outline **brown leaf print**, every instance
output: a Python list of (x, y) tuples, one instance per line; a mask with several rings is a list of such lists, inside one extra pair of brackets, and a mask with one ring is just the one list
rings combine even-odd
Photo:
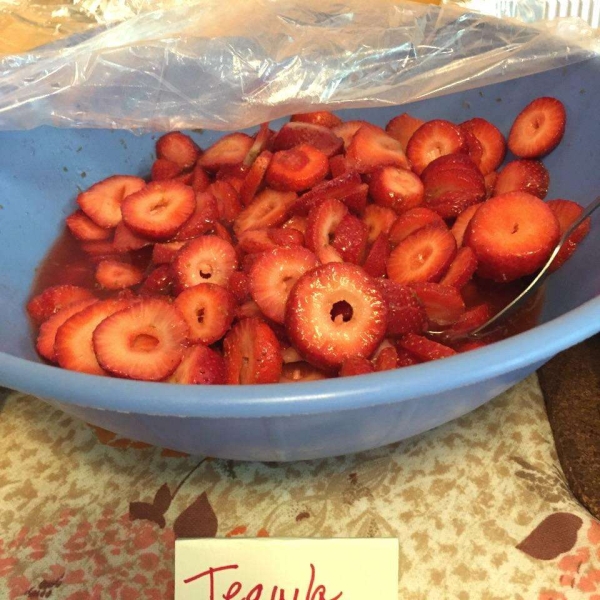
[(173, 525), (173, 528), (176, 538), (206, 538), (215, 537), (218, 529), (218, 523), (217, 518), (211, 506), (206, 493), (203, 493), (189, 506), (178, 516)]
[(582, 518), (570, 513), (561, 512), (548, 515), (516, 548), (532, 557), (541, 560), (551, 560), (572, 549), (576, 543), (578, 531), (582, 525)]
[(162, 512), (153, 504), (145, 502), (130, 502), (129, 515), (130, 520), (148, 520), (157, 524), (161, 529), (165, 527), (165, 519)]
[(156, 493), (153, 501), (153, 505), (164, 514), (169, 508), (171, 503), (172, 498), (170, 490), (166, 483), (160, 487)]

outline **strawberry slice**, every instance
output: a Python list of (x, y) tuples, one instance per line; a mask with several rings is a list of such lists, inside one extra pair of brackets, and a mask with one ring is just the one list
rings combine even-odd
[(407, 156), (415, 172), (420, 175), (432, 161), (442, 156), (450, 154), (461, 153), (465, 151), (465, 140), (460, 128), (448, 121), (437, 119), (425, 123), (417, 130), (409, 140), (407, 148)]
[(489, 199), (479, 208), (469, 224), (465, 233), (464, 243), (472, 248), (478, 260), (478, 275), (497, 281), (511, 281), (534, 272), (546, 262), (560, 237), (560, 227), (557, 219), (548, 205), (535, 196), (521, 192), (512, 192)]
[(337, 200), (326, 200), (312, 209), (309, 213), (305, 238), (306, 246), (315, 253), (321, 262), (340, 262), (343, 260), (341, 256), (331, 244), (334, 238), (335, 231), (348, 213), (348, 208), (341, 202)]
[(250, 318), (255, 318), (261, 321), (265, 321), (264, 316), (258, 305), (252, 300), (248, 300), (242, 304), (237, 307), (235, 311), (235, 320), (240, 321)]
[(245, 318), (236, 324), (229, 332), (225, 338), (223, 344), (226, 369), (226, 379), (228, 384), (261, 384), (278, 382), (281, 376), (282, 368), (281, 346), (272, 330), (267, 324), (256, 318)]
[(452, 262), (456, 254), (456, 240), (449, 231), (434, 224), (416, 231), (400, 242), (391, 253), (387, 265), (387, 272), (390, 279), (398, 283), (405, 284), (419, 282), (435, 282), (440, 280)]
[(368, 237), (368, 243), (373, 244), (378, 237), (383, 233), (388, 234), (397, 218), (397, 214), (393, 209), (382, 207), (378, 205), (370, 204), (365, 209), (362, 219), (367, 227)]
[(306, 362), (300, 360), (288, 364), (284, 364), (282, 370), (282, 374), (280, 378), (280, 383), (291, 383), (313, 381), (320, 380), (328, 378), (327, 374)]
[(465, 311), (465, 304), (461, 295), (457, 288), (434, 283), (413, 283), (411, 286), (425, 310), (427, 318), (432, 326), (444, 326), (451, 325), (457, 321)]
[(478, 349), (487, 346), (489, 342), (480, 341), (476, 341), (466, 341), (453, 344), (456, 350), (461, 353), (466, 352)]
[(284, 323), (286, 303), (291, 289), (300, 276), (319, 265), (317, 257), (311, 252), (303, 247), (298, 246), (294, 248), (278, 248), (260, 255), (250, 269), (250, 293), (266, 317), (277, 323)]
[(269, 165), (273, 156), (271, 152), (267, 151), (263, 151), (256, 159), (248, 171), (243, 181), (240, 191), (240, 198), (242, 205), (246, 206), (250, 204), (259, 190), (262, 184)]
[(215, 221), (212, 226), (210, 233), (214, 234), (215, 236), (219, 237), (233, 246), (233, 240), (232, 236), (227, 228), (222, 224), (218, 221)]
[(287, 247), (302, 246), (304, 241), (304, 237), (302, 233), (294, 229), (271, 228), (267, 229), (252, 230), (244, 232), (239, 236), (237, 248), (240, 253), (252, 254), (266, 252), (270, 251), (278, 247)]
[(119, 261), (113, 260), (104, 260), (97, 265), (95, 277), (99, 285), (103, 288), (109, 290), (119, 290), (131, 287), (142, 282), (144, 278), (144, 274), (142, 270), (134, 265)]
[(197, 164), (192, 172), (192, 177), (190, 185), (197, 193), (206, 191), (211, 182), (210, 178), (206, 172), (201, 165)]
[(66, 224), (72, 235), (78, 240), (89, 241), (108, 240), (112, 234), (112, 230), (101, 227), (96, 224), (81, 210), (77, 210), (66, 218)]
[(156, 141), (156, 153), (158, 158), (168, 160), (176, 164), (182, 169), (188, 169), (194, 166), (200, 154), (200, 150), (194, 141), (188, 136), (180, 132), (176, 131), (165, 134)]
[(404, 152), (406, 153), (409, 140), (413, 135), (426, 121), (413, 117), (407, 113), (402, 113), (389, 121), (386, 127), (386, 132), (400, 143)]
[(344, 261), (356, 264), (360, 264), (364, 261), (367, 245), (367, 227), (362, 221), (352, 214), (347, 214), (335, 229), (331, 244), (340, 255)]
[(176, 286), (180, 292), (201, 283), (212, 283), (226, 287), (232, 273), (236, 270), (238, 262), (235, 250), (231, 244), (217, 236), (207, 235), (189, 242), (179, 251), (172, 263), (173, 273)]
[(254, 229), (262, 229), (272, 227), (277, 227), (285, 221), (291, 208), (297, 202), (297, 195), (293, 192), (285, 192), (272, 190), (267, 188), (257, 195), (251, 204), (246, 207), (242, 211), (237, 217), (233, 226), (233, 230), (238, 237), (245, 232)]
[(27, 304), (27, 311), (32, 320), (38, 324), (43, 322), (62, 309), (79, 302), (95, 298), (91, 291), (81, 287), (67, 284), (54, 286), (47, 288), (41, 293), (33, 297)]
[(492, 197), (494, 193), (494, 189), (498, 178), (498, 171), (493, 171), (484, 176), (485, 185), (486, 189), (486, 199)]
[(273, 140), (273, 151), (288, 150), (297, 146), (307, 144), (315, 148), (325, 154), (328, 158), (336, 154), (340, 153), (343, 147), (343, 140), (336, 135), (330, 128), (312, 124), (300, 122), (291, 122), (284, 125), (278, 132)]
[(375, 371), (373, 364), (366, 358), (358, 356), (353, 356), (344, 360), (339, 371), (339, 376), (342, 377), (353, 376), (372, 373)]
[(209, 191), (196, 193), (196, 199), (194, 212), (191, 216), (177, 231), (173, 237), (173, 241), (182, 241), (192, 239), (204, 234), (212, 229), (219, 218), (219, 208), (215, 196)]
[(345, 155), (339, 154), (334, 156), (329, 159), (329, 169), (332, 177), (335, 178), (339, 176), (343, 175), (351, 171), (351, 169), (346, 160)]
[(486, 175), (497, 169), (502, 163), (506, 154), (506, 142), (503, 135), (497, 127), (485, 119), (479, 118), (474, 118), (460, 124), (459, 126), (463, 133), (468, 132), (477, 139), (480, 144), (482, 151), (481, 156), (478, 160), (474, 160), (482, 174)]
[(451, 232), (455, 238), (459, 249), (463, 244), (463, 240), (466, 229), (475, 214), (482, 203), (478, 203), (470, 206), (458, 216), (452, 227)]
[(153, 240), (164, 240), (174, 235), (177, 231), (191, 216), (194, 212), (196, 207), (196, 197), (192, 188), (174, 181), (151, 182), (138, 192), (130, 195), (122, 202), (121, 210), (125, 224), (135, 233)]
[(286, 328), (289, 338), (302, 356), (310, 363), (327, 370), (337, 370), (346, 359), (353, 356), (369, 357), (384, 337), (387, 324), (387, 308), (382, 295), (375, 283), (360, 267), (347, 263), (325, 264), (306, 273), (296, 282), (290, 293), (286, 308)]
[[(582, 206), (570, 200), (557, 199), (546, 202), (559, 222), (561, 237), (584, 210)], [(591, 218), (587, 218), (581, 223), (569, 237), (553, 261), (550, 268), (554, 271), (562, 266), (572, 255), (581, 241), (587, 236), (590, 230), (591, 222)]]
[(419, 335), (412, 334), (408, 334), (399, 341), (399, 345), (404, 349), (412, 354), (420, 361), (430, 361), (450, 357), (456, 355), (456, 351), (449, 347)]
[(490, 305), (486, 303), (483, 303), (464, 312), (460, 317), (447, 331), (448, 339), (451, 340), (453, 336), (466, 334), (483, 325), (492, 317), (492, 311)]
[(419, 333), (423, 332), (427, 325), (427, 315), (425, 310), (412, 289), (407, 286), (401, 285), (386, 279), (379, 279), (377, 283), (383, 296), (385, 302), (388, 308), (388, 321), (386, 334), (392, 337), (396, 337), (404, 335), (408, 333)]
[(283, 228), (271, 228), (267, 230), (270, 238), (276, 245), (285, 247), (302, 246), (304, 245), (304, 234), (296, 229), (289, 229)]
[(193, 343), (203, 343), (209, 345), (221, 339), (229, 329), (233, 320), (236, 304), (233, 294), (223, 286), (210, 283), (203, 283), (184, 290), (175, 300), (174, 305), (179, 311), (189, 327), (189, 341)]
[(285, 151), (276, 152), (269, 163), (266, 174), (266, 181), (268, 185), (277, 190), (298, 192), (309, 189), (324, 179), (329, 170), (329, 163), (326, 155), (312, 146), (306, 144), (302, 144)]
[(242, 210), (242, 207), (237, 190), (229, 182), (222, 180), (217, 180), (208, 187), (207, 192), (213, 195), (217, 204), (218, 217), (224, 224), (231, 224), (235, 220)]
[(255, 135), (253, 139), (253, 143), (242, 164), (244, 168), (249, 169), (254, 163), (260, 154), (268, 150), (268, 146), (270, 146), (272, 138), (274, 134), (269, 127), (269, 122), (261, 123), (259, 130)]
[(176, 384), (206, 385), (217, 384), (226, 384), (226, 372), (224, 359), (220, 354), (202, 344), (197, 344), (184, 350), (183, 357), (180, 363), (172, 375), (167, 378), (166, 382)]
[(159, 381), (171, 375), (182, 360), (184, 348), (189, 333), (187, 324), (176, 308), (167, 301), (159, 298), (149, 298), (138, 302), (113, 314), (100, 323), (93, 332), (93, 347), (99, 364), (106, 371), (117, 377), (149, 381)]
[(331, 112), (327, 111), (313, 111), (315, 112), (303, 113), (298, 113), (291, 116), (291, 122), (302, 122), (329, 128), (333, 128), (342, 124), (342, 119)]
[(113, 242), (108, 240), (102, 240), (100, 241), (86, 241), (81, 243), (81, 249), (89, 256), (92, 261), (96, 261), (96, 259), (102, 260), (108, 257), (113, 257), (119, 253), (115, 248)]
[(172, 262), (179, 251), (188, 241), (172, 241), (174, 242), (156, 243), (152, 250), (152, 262), (157, 265), (165, 264), (169, 264)]
[(89, 374), (106, 375), (105, 371), (99, 364), (93, 349), (92, 336), (98, 325), (111, 315), (131, 305), (131, 300), (115, 298), (97, 302), (78, 312), (65, 321), (57, 330), (54, 347), (57, 362), (63, 368)]
[(363, 185), (359, 174), (355, 171), (350, 171), (329, 181), (324, 181), (316, 185), (309, 191), (301, 195), (297, 203), (293, 206), (292, 211), (295, 215), (307, 215), (309, 211), (320, 203), (326, 200), (336, 200), (345, 201), (346, 198), (360, 192)]
[(232, 293), (238, 303), (243, 303), (250, 299), (250, 278), (248, 274), (242, 271), (235, 271), (231, 276), (229, 281), (228, 288)]
[(156, 181), (160, 181), (173, 179), (180, 175), (183, 171), (182, 167), (176, 163), (165, 158), (158, 158), (153, 164), (151, 168), (151, 180)]
[(164, 264), (157, 267), (149, 273), (145, 280), (139, 289), (139, 295), (144, 296), (150, 296), (171, 295), (173, 286), (173, 279), (169, 265)]
[(386, 274), (386, 267), (390, 252), (390, 248), (388, 235), (382, 231), (372, 245), (363, 264), (363, 268), (368, 275), (375, 278), (384, 277)]
[(396, 369), (398, 361), (398, 353), (395, 347), (390, 345), (383, 348), (375, 357), (374, 362), (375, 371), (379, 372)]
[(346, 155), (349, 166), (360, 173), (370, 173), (380, 167), (391, 165), (408, 169), (409, 164), (400, 143), (392, 137), (382, 131), (372, 127), (361, 127), (354, 135), (348, 147)]
[(442, 218), (435, 212), (430, 209), (423, 207), (417, 207), (406, 212), (396, 219), (390, 229), (389, 234), (390, 244), (394, 247), (415, 232), (427, 226), (435, 225), (443, 229), (447, 229), (446, 225)]
[(282, 226), (283, 229), (293, 229), (298, 231), (304, 236), (306, 229), (307, 222), (307, 218), (299, 215), (294, 215), (287, 220)]
[(477, 259), (471, 248), (467, 247), (461, 247), (458, 251), (455, 257), (443, 278), (439, 281), (441, 285), (450, 286), (460, 289), (471, 279), (477, 268)]
[(369, 192), (374, 202), (378, 205), (392, 209), (399, 214), (422, 204), (424, 197), (424, 187), (421, 179), (410, 170), (394, 167), (385, 167), (373, 173), (369, 185)]
[(124, 222), (121, 221), (114, 230), (114, 236), (112, 244), (115, 252), (122, 253), (139, 250), (152, 244), (152, 242), (144, 237), (136, 234), (127, 227)]
[(363, 127), (369, 127), (376, 130), (381, 133), (385, 133), (385, 131), (381, 128), (365, 121), (361, 120), (350, 120), (352, 121), (347, 121), (333, 128), (334, 134), (343, 140), (344, 148), (347, 150), (350, 143), (358, 130)]
[(225, 136), (218, 140), (214, 144), (204, 151), (203, 155), (198, 159), (198, 163), (205, 169), (210, 172), (214, 172), (223, 166), (236, 165), (242, 164), (253, 144), (254, 140), (246, 134), (242, 133), (233, 133)]
[(467, 130), (461, 127), (461, 130), (464, 137), (465, 143), (464, 145), (466, 153), (465, 155), (469, 157), (472, 162), (479, 168), (478, 166), (480, 163), (483, 156), (483, 146), (474, 134)]
[(495, 183), (493, 196), (497, 196), (511, 192), (526, 192), (543, 199), (547, 196), (550, 181), (548, 171), (541, 162), (532, 160), (519, 160), (508, 163), (499, 173)]
[(560, 142), (564, 134), (566, 122), (566, 110), (561, 101), (551, 97), (542, 97), (535, 100), (525, 107), (515, 120), (510, 131), (508, 139), (508, 147), (512, 153), (521, 158), (538, 158), (544, 156), (553, 150)]
[(147, 184), (144, 180), (137, 177), (122, 175), (115, 175), (97, 183), (78, 195), (77, 202), (84, 213), (97, 225), (104, 228), (115, 228), (122, 219), (121, 206), (123, 200), (130, 195), (142, 189)]
[(398, 344), (397, 349), (398, 356), (397, 361), (397, 368), (406, 367), (418, 364), (421, 362), (412, 354), (403, 348)]

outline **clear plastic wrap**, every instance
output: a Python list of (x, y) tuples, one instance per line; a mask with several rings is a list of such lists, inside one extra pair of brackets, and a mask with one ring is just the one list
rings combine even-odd
[(322, 109), (395, 105), (524, 76), (590, 58), (600, 51), (600, 40), (596, 32), (578, 18), (528, 24), (486, 16), (452, 4), (437, 6), (407, 2), (393, 4), (353, 0), (335, 1), (257, 0), (231, 3), (220, 0), (206, 0), (202, 2), (137, 13), (114, 25), (104, 25), (25, 54), (8, 56), (0, 60), (0, 129), (27, 129), (46, 124), (64, 127), (93, 127), (150, 130), (201, 128), (225, 130), (244, 128), (291, 113)]

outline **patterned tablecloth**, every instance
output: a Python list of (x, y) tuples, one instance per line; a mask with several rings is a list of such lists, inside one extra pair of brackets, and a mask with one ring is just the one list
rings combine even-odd
[(123, 439), (103, 430), (95, 430), (37, 399), (5, 390), (0, 417), (0, 598), (48, 598), (64, 600), (167, 600), (172, 598), (174, 541), (177, 536), (298, 536), (302, 537), (359, 536), (397, 536), (400, 541), (400, 597), (404, 600), (438, 599), (479, 600), (600, 600), (600, 525), (573, 499), (558, 464), (540, 390), (535, 375), (492, 402), (461, 419), (404, 442), (354, 456), (290, 464), (241, 463), (186, 456)]

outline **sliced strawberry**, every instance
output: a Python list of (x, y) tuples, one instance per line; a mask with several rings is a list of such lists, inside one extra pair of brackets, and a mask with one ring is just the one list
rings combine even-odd
[(306, 273), (297, 281), (290, 294), (286, 308), (286, 328), (289, 338), (302, 356), (310, 363), (325, 369), (338, 369), (346, 359), (352, 356), (369, 357), (377, 347), (385, 335), (387, 323), (387, 307), (379, 290), (372, 279), (359, 267), (348, 263), (325, 264)]
[(232, 384), (262, 384), (279, 382), (282, 370), (282, 360), (280, 344), (270, 327), (265, 323), (255, 318), (246, 318), (237, 323), (229, 332), (225, 338), (223, 343), (227, 383)]
[(233, 294), (223, 286), (209, 283), (202, 283), (185, 290), (176, 298), (174, 304), (185, 320), (189, 328), (189, 341), (193, 343), (200, 342), (209, 345), (221, 339), (229, 329), (233, 320), (236, 304)]
[(180, 132), (176, 131), (165, 134), (156, 141), (156, 153), (158, 158), (168, 160), (176, 164), (182, 169), (187, 169), (193, 167), (197, 160), (200, 154), (200, 150), (194, 141), (188, 136)]
[(265, 316), (275, 322), (280, 323), (284, 322), (286, 304), (291, 289), (300, 276), (319, 265), (317, 257), (307, 249), (298, 246), (294, 248), (278, 248), (260, 255), (254, 263), (250, 271), (250, 290), (252, 297), (258, 305)]
[(58, 285), (47, 288), (41, 293), (32, 298), (27, 305), (27, 310), (29, 315), (35, 323), (40, 324), (62, 309), (79, 302), (95, 298), (91, 291), (82, 287), (71, 285)]
[(499, 173), (494, 188), (494, 196), (505, 194), (509, 192), (526, 192), (543, 199), (547, 196), (550, 181), (548, 171), (541, 162), (532, 160), (519, 160), (508, 163)]
[(366, 358), (358, 356), (353, 356), (344, 360), (339, 371), (339, 376), (343, 377), (360, 375), (364, 374), (373, 373), (375, 369), (371, 362)]
[(236, 219), (233, 226), (234, 232), (238, 237), (244, 232), (254, 229), (262, 229), (272, 227), (277, 227), (285, 221), (291, 208), (297, 200), (297, 195), (293, 192), (285, 192), (265, 189), (255, 197), (254, 201), (250, 205), (243, 209)]
[(172, 241), (174, 242), (156, 243), (154, 246), (152, 252), (152, 262), (157, 265), (165, 264), (169, 264), (172, 262), (179, 251), (188, 241)]
[(223, 181), (232, 184), (235, 188), (235, 182), (240, 180), (240, 185), (250, 168), (243, 164), (225, 165), (219, 168), (215, 175), (215, 179), (218, 181)]
[(278, 246), (288, 247), (299, 246), (304, 246), (304, 234), (297, 229), (289, 228), (281, 228), (271, 228), (267, 230), (269, 238)]
[(325, 379), (327, 378), (327, 374), (306, 362), (302, 361), (297, 361), (289, 364), (284, 364), (282, 370), (282, 374), (280, 378), (280, 383), (289, 383), (313, 381)]
[(237, 307), (235, 311), (235, 320), (240, 321), (250, 318), (255, 318), (259, 320), (264, 321), (264, 316), (258, 305), (252, 300), (248, 300), (242, 304)]
[(324, 179), (329, 170), (329, 163), (326, 155), (312, 146), (306, 144), (302, 144), (285, 151), (276, 152), (269, 163), (266, 175), (266, 181), (268, 185), (277, 190), (298, 192), (309, 189)]
[(389, 121), (386, 127), (386, 132), (400, 143), (404, 152), (406, 153), (409, 140), (421, 125), (423, 125), (425, 121), (411, 116), (407, 113), (402, 113)]
[(427, 316), (425, 310), (418, 299), (414, 291), (410, 288), (385, 279), (378, 279), (377, 283), (383, 296), (385, 302), (388, 308), (388, 321), (386, 334), (392, 337), (402, 336), (410, 332), (415, 333), (419, 333), (423, 332), (427, 324)]
[(461, 353), (466, 352), (484, 347), (488, 345), (488, 342), (471, 340), (470, 341), (466, 341), (454, 344), (456, 351)]
[(490, 305), (485, 303), (470, 309), (463, 313), (460, 317), (447, 331), (448, 339), (451, 340), (453, 336), (466, 334), (485, 324), (492, 316), (492, 311)]
[(217, 236), (207, 235), (188, 242), (178, 253), (172, 263), (173, 273), (176, 286), (180, 292), (201, 283), (212, 283), (226, 287), (232, 273), (236, 270), (238, 262), (235, 250), (231, 244)]
[(179, 176), (173, 178), (172, 180), (180, 183), (184, 185), (191, 186), (194, 179), (194, 170), (183, 171)]
[(365, 210), (362, 219), (367, 227), (368, 237), (368, 243), (371, 244), (382, 234), (380, 233), (388, 234), (390, 231), (397, 218), (397, 214), (394, 210), (376, 205), (370, 203)]
[(115, 175), (97, 183), (77, 196), (77, 203), (86, 215), (99, 226), (105, 228), (115, 228), (122, 219), (121, 206), (123, 200), (130, 195), (142, 189), (147, 184), (144, 180), (137, 177), (122, 175)]
[(465, 235), (464, 243), (472, 248), (478, 260), (478, 275), (497, 281), (511, 281), (534, 272), (546, 262), (560, 237), (560, 226), (550, 207), (538, 198), (524, 192), (512, 192), (488, 199), (477, 211), (468, 226)]
[(242, 233), (238, 237), (237, 251), (241, 254), (252, 255), (270, 251), (274, 249), (278, 246), (269, 234), (269, 229), (253, 229)]
[(363, 215), (366, 208), (368, 200), (369, 187), (366, 183), (358, 186), (356, 191), (344, 197), (342, 200), (348, 207), (351, 212), (360, 217)]
[(408, 334), (399, 341), (399, 345), (416, 357), (419, 361), (430, 361), (450, 357), (456, 355), (456, 351), (449, 347), (419, 335), (412, 334)]
[(137, 234), (132, 231), (126, 226), (124, 222), (120, 222), (115, 229), (113, 241), (113, 247), (116, 252), (123, 253), (141, 249), (152, 244), (152, 242), (144, 237)]
[(156, 181), (160, 181), (173, 179), (182, 173), (183, 169), (181, 166), (174, 162), (165, 158), (158, 158), (153, 164), (151, 168), (151, 180)]
[(302, 362), (302, 358), (295, 348), (291, 345), (282, 347), (282, 357), (284, 365), (290, 363), (298, 362)]
[(225, 363), (223, 357), (213, 350), (202, 344), (197, 344), (184, 350), (183, 357), (176, 370), (166, 380), (166, 382), (175, 384), (208, 385), (215, 384), (217, 385), (226, 383), (226, 374)]
[(363, 268), (368, 275), (375, 278), (384, 277), (386, 274), (386, 267), (390, 252), (390, 247), (387, 233), (381, 232), (372, 245), (363, 264)]
[(352, 170), (349, 165), (344, 155), (340, 154), (334, 156), (329, 159), (329, 169), (332, 177), (335, 178), (342, 175), (346, 174)]
[(434, 326), (443, 326), (450, 325), (456, 322), (465, 311), (465, 305), (462, 296), (456, 288), (448, 286), (432, 283), (416, 283), (410, 285), (425, 309), (430, 324)]
[(417, 207), (404, 213), (394, 221), (389, 232), (389, 237), (392, 247), (396, 246), (410, 235), (422, 228), (428, 226), (436, 225), (442, 229), (447, 229), (443, 220), (436, 212), (424, 207)]
[(134, 265), (119, 261), (111, 260), (104, 260), (97, 265), (96, 272), (96, 280), (101, 287), (108, 290), (119, 290), (131, 287), (142, 282), (144, 278), (144, 274), (142, 270)]
[(350, 171), (331, 180), (322, 182), (318, 184), (311, 190), (301, 195), (298, 201), (292, 208), (293, 213), (299, 215), (307, 215), (309, 211), (323, 201), (333, 199), (343, 201), (349, 196), (360, 191), (363, 184), (359, 174), (355, 171)]
[(361, 120), (352, 120), (344, 122), (340, 125), (333, 128), (335, 135), (342, 139), (344, 144), (344, 148), (347, 150), (352, 139), (358, 130), (363, 127), (369, 127), (376, 130), (381, 133), (385, 133), (385, 131), (381, 128), (365, 121)]
[(210, 191), (196, 193), (196, 199), (194, 212), (191, 216), (177, 231), (173, 237), (173, 241), (182, 241), (192, 239), (204, 234), (212, 229), (219, 218), (219, 208), (216, 198)]
[(406, 350), (398, 344), (397, 349), (398, 354), (397, 363), (397, 368), (406, 367), (418, 364), (422, 362), (412, 354)]
[(438, 282), (447, 270), (456, 255), (456, 241), (452, 235), (447, 229), (443, 229), (434, 224), (416, 231), (400, 242), (391, 253), (387, 265), (387, 272), (390, 279), (398, 283), (405, 284), (419, 282)]
[(392, 209), (399, 214), (417, 206), (423, 203), (424, 195), (424, 186), (419, 177), (409, 170), (395, 167), (385, 167), (373, 173), (371, 179), (369, 186), (369, 192), (374, 202), (378, 205)]
[(299, 215), (294, 215), (283, 224), (281, 228), (288, 229), (293, 229), (299, 231), (304, 236), (306, 230), (307, 222), (307, 218)]
[(63, 308), (49, 317), (48, 319), (41, 324), (38, 335), (36, 344), (36, 348), (38, 352), (42, 357), (51, 362), (56, 362), (56, 354), (54, 348), (57, 330), (67, 319), (86, 308), (97, 301), (96, 299), (89, 299), (73, 303)]
[[(546, 202), (559, 222), (561, 237), (584, 210), (582, 206), (570, 200), (557, 199)], [(592, 219), (588, 218), (581, 223), (569, 237), (553, 261), (550, 268), (554, 271), (559, 268), (572, 256), (578, 245), (589, 234)]]
[(130, 195), (122, 202), (121, 209), (124, 222), (133, 232), (153, 240), (164, 240), (174, 235), (177, 231), (191, 216), (194, 212), (196, 207), (196, 197), (192, 188), (174, 181), (151, 182), (140, 191)]
[(226, 227), (219, 222), (220, 221), (215, 221), (212, 226), (211, 233), (227, 242), (233, 246), (233, 240), (232, 236)]
[(493, 171), (484, 176), (486, 191), (486, 199), (492, 197), (494, 193), (494, 189), (496, 185), (498, 177), (498, 171)]
[(479, 141), (482, 151), (481, 157), (478, 161), (474, 160), (482, 174), (486, 175), (497, 169), (503, 162), (506, 152), (506, 142), (502, 134), (499, 129), (487, 120), (480, 118), (474, 118), (462, 123), (459, 127), (464, 132), (468, 132), (474, 136)]
[(361, 264), (364, 260), (367, 247), (367, 238), (368, 234), (366, 225), (362, 221), (352, 214), (347, 214), (338, 225), (335, 230), (331, 244), (340, 255), (344, 261), (356, 264)]
[(378, 168), (389, 165), (408, 168), (409, 164), (400, 143), (384, 132), (372, 127), (361, 127), (354, 135), (348, 147), (346, 156), (349, 165), (360, 173), (370, 173)]
[(297, 122), (291, 122), (284, 125), (278, 132), (273, 141), (273, 151), (288, 150), (296, 146), (307, 144), (319, 150), (328, 157), (338, 154), (343, 149), (343, 140), (336, 135), (331, 129), (321, 126), (307, 123)]
[(477, 138), (471, 131), (461, 128), (462, 133), (464, 137), (465, 142), (464, 146), (466, 151), (466, 156), (468, 156), (478, 168), (480, 163), (483, 156), (483, 146)]
[(74, 237), (79, 240), (89, 241), (108, 240), (112, 234), (112, 230), (101, 227), (96, 224), (81, 210), (77, 210), (66, 218), (66, 225)]
[(327, 111), (313, 111), (315, 112), (303, 113), (298, 113), (291, 116), (291, 122), (302, 122), (329, 128), (333, 128), (342, 124), (342, 119), (341, 119), (331, 112)]
[(119, 254), (114, 245), (112, 240), (103, 240), (99, 241), (86, 241), (81, 243), (81, 248), (91, 259), (100, 258), (100, 260), (110, 256), (111, 257)]
[(140, 286), (138, 294), (142, 296), (171, 295), (173, 286), (173, 279), (169, 265), (165, 264), (160, 265), (150, 272), (141, 286)]
[(471, 248), (467, 247), (461, 247), (458, 251), (455, 257), (447, 271), (440, 281), (441, 285), (451, 286), (460, 289), (471, 279), (477, 268), (477, 259)]
[(223, 166), (236, 165), (242, 164), (254, 142), (252, 138), (246, 134), (242, 133), (234, 133), (224, 136), (207, 149), (197, 161), (202, 167), (210, 172), (214, 172)]
[(259, 190), (262, 184), (269, 165), (273, 156), (271, 152), (267, 151), (263, 151), (256, 159), (248, 171), (243, 181), (240, 191), (240, 198), (242, 205), (246, 206), (250, 204)]
[(415, 172), (420, 175), (432, 161), (444, 155), (465, 152), (465, 140), (460, 128), (448, 121), (438, 119), (424, 123), (413, 135), (408, 142), (407, 151), (407, 156)]
[(544, 156), (553, 150), (560, 142), (564, 134), (566, 122), (566, 113), (564, 105), (557, 99), (550, 97), (542, 97), (535, 100), (525, 107), (515, 120), (510, 131), (508, 139), (508, 146), (512, 153), (522, 158), (538, 158)]
[(244, 168), (249, 169), (254, 163), (260, 154), (268, 150), (272, 139), (275, 133), (270, 130), (268, 121), (261, 124), (259, 130), (255, 135), (253, 139), (253, 143), (248, 152), (242, 164)]
[(228, 288), (232, 293), (238, 303), (242, 303), (250, 299), (250, 278), (248, 274), (242, 271), (235, 271), (231, 276), (229, 281)]
[(111, 315), (129, 306), (132, 301), (124, 299), (110, 299), (96, 302), (83, 310), (78, 312), (65, 321), (57, 330), (54, 347), (58, 364), (63, 368), (85, 373), (99, 375), (106, 375), (105, 371), (98, 363), (92, 344), (92, 336), (98, 325)]
[(211, 179), (201, 165), (196, 164), (192, 172), (192, 176), (191, 185), (195, 192), (197, 193), (206, 191), (211, 182)]
[(98, 362), (103, 369), (115, 376), (124, 378), (151, 381), (159, 381), (171, 375), (182, 360), (184, 348), (189, 333), (187, 324), (176, 308), (166, 300), (155, 298), (147, 298), (113, 314), (100, 323), (93, 333), (93, 346)]
[(216, 202), (219, 218), (223, 223), (230, 224), (235, 220), (242, 210), (242, 206), (240, 201), (238, 192), (229, 182), (222, 180), (218, 180), (209, 186), (207, 192), (212, 194)]
[(458, 216), (451, 230), (451, 232), (455, 237), (458, 247), (461, 247), (463, 243), (464, 234), (468, 225), (482, 203), (478, 203), (470, 206)]
[(321, 262), (340, 262), (343, 260), (339, 252), (331, 245), (334, 238), (335, 231), (345, 217), (348, 213), (348, 208), (341, 202), (337, 200), (326, 200), (312, 209), (309, 213), (305, 238), (306, 246), (315, 253)]
[(389, 370), (397, 369), (398, 357), (398, 352), (394, 346), (390, 345), (382, 349), (377, 355), (374, 361), (375, 372), (379, 372)]

